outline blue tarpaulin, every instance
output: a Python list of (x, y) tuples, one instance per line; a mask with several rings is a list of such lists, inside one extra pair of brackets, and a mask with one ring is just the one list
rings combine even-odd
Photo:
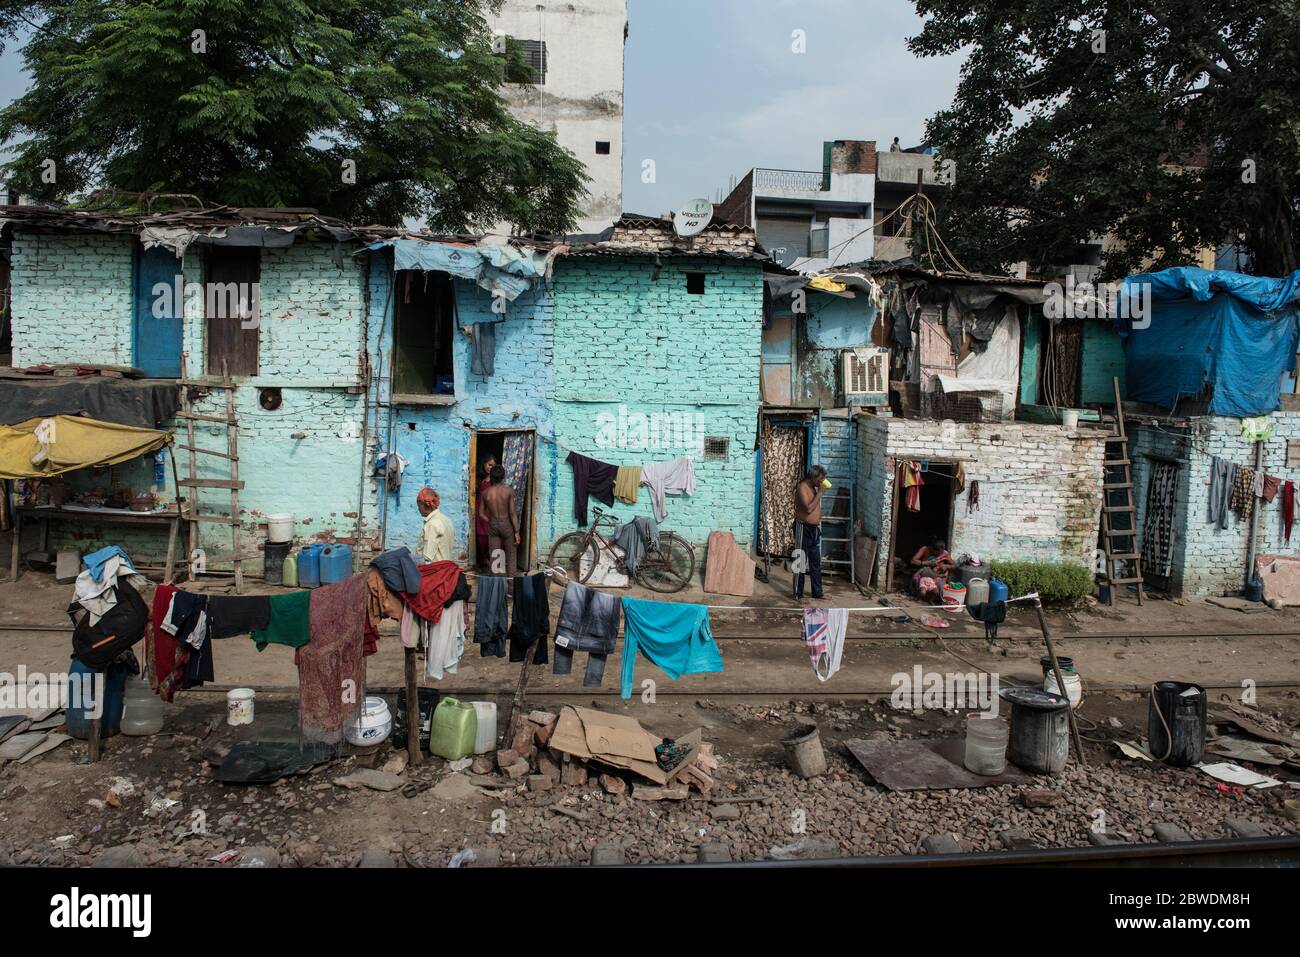
[(1121, 323), (1120, 334), (1125, 337), (1128, 398), (1172, 408), (1180, 397), (1201, 395), (1207, 385), (1211, 388), (1210, 414), (1245, 418), (1278, 410), (1282, 374), (1294, 371), (1300, 332), (1300, 269), (1285, 279), (1251, 276), (1229, 271), (1176, 267), (1153, 273), (1138, 274), (1125, 280), (1125, 293), (1133, 297), (1141, 283), (1151, 286), (1149, 323)]
[(397, 239), (373, 243), (369, 248), (374, 251), (388, 246), (394, 250), (394, 270), (439, 271), (474, 281), (493, 295), (512, 301), (529, 288), (534, 281), (548, 276), (552, 256), (534, 251), (526, 251), (507, 245), (483, 243), (477, 245), (410, 239)]

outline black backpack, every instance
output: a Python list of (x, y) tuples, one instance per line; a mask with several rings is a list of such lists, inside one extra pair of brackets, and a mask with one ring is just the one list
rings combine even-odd
[(149, 609), (137, 591), (123, 579), (119, 579), (115, 587), (117, 602), (95, 625), (90, 625), (90, 615), (86, 613), (76, 625), (73, 635), (73, 656), (84, 665), (97, 671), (103, 671), (121, 654), (143, 638), (149, 619)]

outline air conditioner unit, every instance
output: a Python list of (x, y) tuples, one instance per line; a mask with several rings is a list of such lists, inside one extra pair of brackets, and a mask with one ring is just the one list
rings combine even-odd
[(843, 389), (846, 405), (872, 405), (887, 404), (888, 400), (890, 349), (882, 347), (869, 347), (844, 350), (842, 355), (843, 369)]

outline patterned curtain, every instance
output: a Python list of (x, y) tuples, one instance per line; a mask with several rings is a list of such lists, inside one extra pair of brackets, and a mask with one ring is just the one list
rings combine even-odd
[(1175, 512), (1175, 496), (1178, 465), (1168, 462), (1158, 462), (1153, 469), (1148, 490), (1143, 527), (1142, 563), (1144, 572), (1168, 578), (1172, 568), (1172, 534)]
[(763, 550), (772, 555), (789, 556), (793, 548), (794, 495), (796, 486), (803, 476), (805, 432), (802, 428), (767, 428), (762, 437), (762, 540)]
[(522, 512), (529, 475), (529, 453), (531, 449), (531, 434), (527, 433), (514, 432), (505, 434), (501, 464), (505, 472), (504, 482), (515, 490), (515, 503), (516, 517), (522, 521)]

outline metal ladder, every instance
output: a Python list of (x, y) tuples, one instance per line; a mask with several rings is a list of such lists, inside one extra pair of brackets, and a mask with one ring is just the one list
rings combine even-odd
[[(823, 566), (847, 566), (847, 574), (850, 582), (856, 582), (855, 553), (853, 537), (853, 526), (854, 480), (850, 478), (847, 483), (834, 489), (835, 494), (829, 497), (823, 497), (823, 507), (822, 522), (823, 529), (829, 524), (844, 527), (843, 537), (827, 537), (823, 531), (821, 562)], [(836, 543), (845, 545), (846, 558), (832, 558), (827, 556), (825, 547), (826, 543)], [(839, 516), (827, 513), (834, 511), (835, 504), (842, 501), (848, 501), (847, 515)]]
[[(1118, 380), (1117, 376), (1113, 381), (1115, 400), (1115, 432), (1107, 439), (1103, 467), (1103, 494), (1101, 542), (1106, 564), (1101, 579), (1108, 587), (1108, 605), (1114, 607), (1119, 586), (1136, 584), (1138, 605), (1144, 604), (1144, 580), (1141, 566), (1129, 447)], [(1120, 577), (1115, 577), (1115, 562), (1122, 562), (1125, 568)]]
[[(187, 376), (187, 352), (181, 354), (181, 411), (177, 416), (186, 422), (188, 444), (175, 446), (188, 452), (188, 478), (178, 480), (177, 485), (188, 489), (186, 519), (188, 523), (189, 568), (191, 579), (207, 570), (210, 564), (229, 562), (233, 564), (235, 594), (242, 594), (243, 582), (242, 560), (256, 556), (242, 552), (239, 498), (239, 491), (245, 486), (238, 476), (238, 428), (234, 404), (234, 382), (224, 372), (221, 381), (189, 380)], [(204, 521), (229, 525), (231, 532), (232, 549), (230, 554), (202, 555), (202, 561), (194, 560), (198, 547), (198, 523)], [(218, 416), (195, 413), (190, 405), (188, 389), (192, 386), (225, 391), (225, 416)], [(199, 512), (198, 490), (205, 488), (222, 488), (230, 490), (230, 512), (228, 516)], [(195, 421), (226, 425), (227, 451), (196, 446), (194, 425)], [(229, 461), (230, 479), (199, 478), (197, 457), (200, 453)]]

